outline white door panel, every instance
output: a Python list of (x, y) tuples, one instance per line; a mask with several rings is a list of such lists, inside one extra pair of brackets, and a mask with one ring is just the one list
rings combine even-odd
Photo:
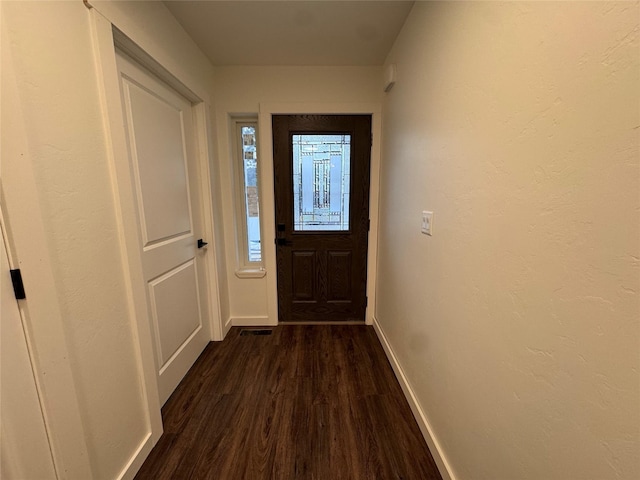
[(135, 187), (140, 238), (140, 248), (153, 334), (158, 387), (161, 404), (165, 402), (211, 338), (208, 318), (206, 278), (204, 271), (204, 257), (206, 250), (197, 250), (197, 240), (202, 234), (201, 201), (198, 181), (192, 106), (189, 101), (153, 75), (123, 55), (118, 55), (118, 65), (121, 75), (121, 89), (130, 153), (130, 165)]
[(171, 103), (135, 83), (133, 79), (124, 78), (123, 82), (132, 142), (136, 142), (132, 150), (132, 159), (137, 183), (139, 203), (141, 207), (141, 224), (145, 247), (172, 237), (191, 232), (191, 215), (189, 201), (188, 171), (186, 157), (184, 131), (192, 131), (190, 119), (191, 107), (187, 100), (169, 92), (162, 92)]
[(1, 262), (0, 297), (0, 365), (2, 376), (0, 387), (1, 428), (0, 435), (0, 479), (5, 480), (36, 479), (57, 479), (51, 454), (50, 447), (38, 394), (26, 339), (17, 302), (14, 297), (7, 254), (2, 236), (0, 236), (0, 258)]
[(149, 283), (151, 299), (154, 308), (153, 312), (158, 334), (158, 359), (161, 370), (188, 338), (202, 325), (197, 292), (197, 275), (195, 263), (191, 259), (189, 262), (154, 280)]

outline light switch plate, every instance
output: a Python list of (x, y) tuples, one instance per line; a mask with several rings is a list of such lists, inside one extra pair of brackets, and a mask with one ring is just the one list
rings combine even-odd
[(433, 223), (433, 212), (429, 211), (423, 211), (422, 214), (422, 226), (421, 230), (423, 234), (429, 235), (431, 236), (432, 235)]

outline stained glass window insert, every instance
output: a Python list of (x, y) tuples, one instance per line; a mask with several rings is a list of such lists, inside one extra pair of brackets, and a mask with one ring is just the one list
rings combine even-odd
[(350, 167), (350, 135), (334, 135), (312, 134), (310, 135), (293, 135), (293, 214), (295, 231), (349, 231)]

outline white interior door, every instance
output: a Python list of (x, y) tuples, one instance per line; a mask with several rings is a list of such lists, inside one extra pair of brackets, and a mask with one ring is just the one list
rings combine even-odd
[(160, 402), (164, 403), (211, 339), (204, 258), (206, 247), (199, 249), (197, 244), (202, 235), (201, 202), (196, 154), (193, 112), (190, 102), (162, 81), (125, 56), (118, 54), (118, 62), (122, 99), (126, 120), (127, 137), (129, 145), (131, 173), (135, 187), (141, 256), (153, 333)]
[(0, 291), (0, 366), (1, 372), (0, 395), (0, 479), (5, 480), (36, 479), (57, 479), (56, 475), (31, 361), (20, 314), (12, 286), (9, 263), (4, 239), (0, 237), (0, 257), (1, 265)]

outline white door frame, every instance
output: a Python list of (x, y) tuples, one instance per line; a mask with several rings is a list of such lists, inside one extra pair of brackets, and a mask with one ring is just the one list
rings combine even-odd
[(135, 321), (139, 368), (144, 378), (144, 394), (147, 407), (149, 434), (122, 473), (122, 477), (127, 477), (129, 471), (135, 473), (163, 432), (153, 349), (153, 338), (150, 321), (151, 315), (148, 306), (140, 252), (134, 191), (134, 180), (129, 167), (129, 155), (119, 83), (119, 73), (116, 62), (116, 48), (122, 51), (159, 77), (192, 102), (195, 115), (195, 129), (197, 137), (198, 173), (202, 197), (203, 232), (209, 243), (206, 265), (209, 294), (207, 299), (209, 306), (212, 340), (222, 340), (222, 333), (214, 235), (209, 136), (209, 106), (206, 100), (206, 92), (191, 83), (189, 79), (181, 78), (180, 73), (171, 71), (155, 59), (129, 37), (136, 32), (123, 32), (94, 8), (91, 12), (93, 43), (101, 104), (104, 114), (104, 125), (115, 201), (120, 244), (125, 255), (123, 263), (130, 312)]
[[(63, 317), (57, 295), (57, 285), (52, 266), (42, 210), (19, 99), (15, 74), (9, 51), (2, 46), (2, 130), (3, 140), (1, 144), (2, 168), (0, 179), (0, 209), (7, 242), (7, 254), (11, 268), (20, 268), (25, 282), (27, 299), (18, 302), (28, 349), (31, 357), (36, 384), (40, 397), (44, 420), (49, 436), (55, 468), (60, 478), (92, 478), (92, 473), (81, 413), (70, 363)], [(1, 28), (3, 45), (9, 45), (5, 28)], [(30, 292), (38, 293), (30, 296)]]
[(379, 202), (381, 116), (382, 108), (380, 103), (260, 103), (259, 108), (259, 157), (261, 161), (260, 179), (261, 213), (263, 217), (263, 239), (267, 285), (268, 312), (269, 324), (277, 326), (278, 320), (276, 247), (271, 239), (275, 239), (275, 198), (274, 191), (272, 115), (279, 114), (287, 115), (304, 114), (370, 114), (372, 118), (372, 138), (369, 209), (370, 227), (368, 240), (367, 277), (366, 293), (368, 301), (365, 317), (366, 325), (372, 325), (375, 314), (374, 310), (376, 302), (377, 265)]
[[(15, 261), (11, 261), (11, 251), (4, 219), (4, 209), (0, 207), (0, 262), (2, 266), (0, 282), (1, 291), (0, 310), (0, 367), (2, 371), (2, 381), (0, 382), (1, 416), (0, 438), (2, 446), (0, 452), (0, 479), (8, 469), (8, 476), (14, 477), (18, 475), (40, 475), (59, 480), (53, 456), (51, 438), (45, 419), (42, 389), (37, 380), (34, 353), (29, 344), (25, 318), (21, 314), (18, 300), (13, 298), (14, 290), (8, 279), (9, 275), (5, 268), (12, 270), (17, 268)], [(2, 364), (8, 360), (12, 363)], [(7, 417), (7, 407), (10, 411)]]

